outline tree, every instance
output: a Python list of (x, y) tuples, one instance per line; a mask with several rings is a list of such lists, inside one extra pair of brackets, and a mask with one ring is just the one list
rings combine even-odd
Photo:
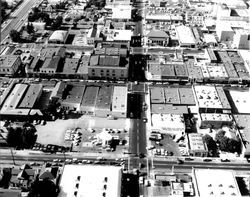
[(230, 138), (232, 139), (228, 139), (228, 148), (229, 152), (235, 153), (236, 151), (239, 155), (241, 152), (241, 145), (240, 141), (238, 141), (234, 139)]
[(20, 32), (17, 32), (19, 31), (12, 29), (14, 30), (11, 30), (9, 35), (10, 35), (11, 40), (14, 42), (19, 42), (21, 40), (21, 36)]
[(208, 150), (211, 156), (216, 156), (217, 152), (217, 147), (216, 143), (212, 137), (209, 135), (207, 134), (203, 136), (203, 140), (207, 145)]
[(9, 146), (18, 148), (23, 149), (28, 149), (33, 147), (37, 139), (36, 130), (34, 126), (30, 127), (32, 126), (25, 124), (22, 128), (20, 127), (15, 128), (11, 127), (8, 128), (8, 132), (6, 140)]
[(61, 25), (63, 20), (62, 16), (57, 16), (57, 17), (54, 21), (51, 26), (51, 28), (55, 30), (59, 28)]
[(28, 35), (29, 34), (34, 33), (34, 28), (33, 24), (28, 22), (28, 23), (26, 27)]
[(31, 186), (31, 189), (29, 193), (28, 197), (57, 197), (58, 192), (58, 188), (53, 181), (49, 180), (50, 179), (45, 179), (41, 181), (40, 182), (37, 178)]
[(221, 140), (225, 135), (225, 131), (224, 130), (220, 130), (220, 132), (219, 130), (217, 134), (216, 132), (215, 141), (217, 142)]

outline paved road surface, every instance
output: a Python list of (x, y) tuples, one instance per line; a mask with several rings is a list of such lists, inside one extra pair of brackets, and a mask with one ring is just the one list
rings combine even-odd
[(21, 25), (21, 24), (25, 23), (25, 20), (28, 14), (28, 13), (35, 4), (41, 0), (24, 0), (21, 5), (20, 4), (16, 11), (15, 11), (8, 17), (10, 18), (7, 22), (7, 24), (3, 24), (1, 30), (1, 44), (9, 34), (12, 29), (18, 29)]

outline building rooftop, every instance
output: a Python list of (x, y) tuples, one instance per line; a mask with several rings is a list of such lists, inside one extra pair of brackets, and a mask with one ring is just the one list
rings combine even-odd
[(28, 88), (28, 89), (24, 97), (20, 103), (18, 107), (21, 108), (27, 108), (31, 109), (34, 108), (35, 103), (40, 95), (41, 95), (42, 89), (43, 89), (41, 84), (31, 84)]
[(188, 135), (188, 136), (190, 148), (193, 151), (207, 151), (207, 148), (203, 141), (202, 136), (204, 135), (197, 133), (191, 133), (189, 134)]
[(124, 112), (124, 114), (127, 110), (127, 87), (119, 86), (114, 86), (112, 101), (112, 111), (115, 112)]
[(131, 19), (131, 11), (132, 9), (130, 5), (124, 6), (121, 5), (117, 7), (113, 7), (112, 10), (113, 14), (112, 12), (112, 19), (124, 19), (128, 20)]
[(18, 59), (20, 58), (19, 55), (1, 55), (0, 58), (0, 68), (2, 67), (6, 68), (14, 66), (13, 65), (17, 60)]
[[(83, 97), (83, 94), (85, 89), (85, 85), (79, 85), (71, 84), (67, 84), (66, 89), (64, 90), (66, 93), (66, 98), (63, 98), (63, 102), (66, 103), (71, 103), (80, 104)], [(65, 87), (63, 83), (62, 84), (61, 88)], [(59, 89), (58, 93), (60, 91)]]
[(100, 55), (99, 58), (99, 65), (102, 66), (112, 66), (110, 67), (117, 66), (115, 67), (119, 66), (120, 60), (120, 56), (106, 55), (107, 56), (103, 55)]
[(184, 120), (183, 115), (175, 114), (152, 114), (152, 127), (154, 127), (154, 129), (159, 129), (163, 131), (161, 132), (167, 131), (165, 132), (183, 133), (184, 135), (185, 129), (185, 124)]
[(228, 77), (225, 67), (222, 65), (218, 65), (214, 66), (210, 65), (211, 66), (201, 66), (201, 69), (204, 77), (207, 78), (211, 78), (215, 79), (220, 78), (228, 78)]
[(151, 104), (151, 113), (154, 114), (175, 114), (179, 115), (188, 114), (188, 110), (187, 106), (174, 106), (171, 104)]
[(150, 93), (151, 103), (163, 103), (161, 104), (165, 103), (165, 96), (164, 89), (161, 87), (153, 87), (150, 89)]
[(196, 95), (197, 103), (198, 101), (198, 106), (201, 108), (217, 108), (222, 109), (223, 107), (216, 89), (215, 86), (205, 86), (197, 85), (193, 87)]
[(180, 100), (178, 88), (164, 88), (165, 96), (165, 103), (180, 104)]
[(14, 88), (11, 92), (10, 94), (5, 101), (1, 109), (0, 113), (3, 114), (23, 115), (28, 115), (28, 114), (30, 110), (22, 109), (16, 109), (16, 108), (18, 105), (25, 92), (28, 87), (28, 85), (26, 84), (16, 84)]
[(192, 88), (191, 87), (189, 88), (182, 88), (182, 87), (178, 89), (179, 91), (180, 104), (192, 105), (196, 105), (196, 104)]
[(248, 91), (244, 91), (230, 90), (229, 91), (230, 94), (235, 107), (236, 107), (238, 113), (248, 114), (250, 113), (249, 109), (250, 103), (250, 91), (248, 88)]
[(63, 73), (68, 74), (75, 74), (77, 70), (79, 62), (79, 59), (73, 58), (66, 58), (65, 61), (63, 69)]
[(90, 56), (88, 55), (84, 55), (82, 58), (77, 71), (77, 74), (88, 74), (88, 65), (90, 60)]
[(200, 67), (196, 66), (195, 66), (193, 61), (185, 62), (188, 64), (186, 64), (188, 72), (189, 78), (197, 79), (202, 80), (203, 80), (203, 75)]
[(182, 44), (190, 44), (195, 45), (196, 43), (193, 33), (190, 27), (185, 26), (181, 25), (183, 26), (178, 26), (175, 28), (178, 36), (179, 38), (179, 42)]
[(111, 86), (101, 86), (99, 91), (96, 103), (96, 109), (106, 109), (110, 110), (111, 109), (112, 97), (113, 87)]
[(84, 94), (82, 99), (81, 106), (84, 107), (91, 108), (93, 112), (96, 104), (97, 98), (97, 96), (99, 91), (99, 87), (93, 86), (87, 86), (87, 87)]
[(66, 41), (65, 40), (67, 35), (67, 31), (61, 30), (57, 30), (53, 32), (49, 39), (49, 41), (54, 41), (54, 40), (62, 42)]
[(232, 121), (232, 119), (231, 115), (227, 114), (213, 113), (201, 113), (200, 116), (202, 121), (211, 121), (216, 122), (214, 121), (223, 122), (228, 122)]
[(175, 74), (174, 65), (161, 65), (162, 78), (166, 78), (171, 77), (171, 78), (177, 76)]
[(175, 64), (177, 65), (174, 65), (174, 69), (175, 69), (176, 76), (181, 77), (187, 77), (188, 75), (187, 69), (185, 63), (184, 65), (178, 64), (180, 65)]
[(151, 30), (147, 35), (147, 37), (160, 38), (168, 38), (169, 37), (167, 33), (161, 30)]
[(65, 165), (61, 179), (60, 184), (61, 191), (58, 196), (60, 197), (69, 196), (80, 196), (78, 195), (85, 196), (98, 197), (102, 196), (111, 197), (121, 197), (121, 190), (122, 168), (117, 166), (85, 165)]
[(238, 187), (233, 171), (225, 170), (204, 169), (197, 169), (195, 170), (195, 174), (198, 190), (200, 196), (228, 196), (226, 197), (234, 196), (241, 197), (241, 194)]

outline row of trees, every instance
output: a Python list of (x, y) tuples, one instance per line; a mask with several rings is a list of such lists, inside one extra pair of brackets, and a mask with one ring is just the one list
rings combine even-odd
[(227, 138), (229, 137), (225, 136), (226, 132), (224, 130), (220, 130), (216, 135), (214, 140), (210, 135), (207, 134), (203, 136), (203, 140), (207, 145), (207, 147), (209, 151), (209, 155), (212, 156), (218, 156), (218, 148), (222, 151), (233, 153), (237, 153), (240, 154), (241, 152), (241, 143), (239, 139)]
[(18, 149), (29, 149), (33, 147), (36, 141), (37, 137), (36, 132), (36, 128), (31, 124), (27, 123), (22, 126), (24, 127), (8, 127), (8, 133), (7, 138), (6, 140), (9, 146), (14, 147)]
[(0, 15), (1, 13), (1, 19), (5, 18), (7, 14), (6, 11), (8, 9), (8, 5), (6, 1), (0, 0), (1, 11)]
[(86, 7), (84, 8), (90, 8), (92, 5), (98, 8), (99, 9), (103, 9), (101, 8), (105, 7), (106, 2), (104, 1), (106, 0), (89, 0), (87, 3)]

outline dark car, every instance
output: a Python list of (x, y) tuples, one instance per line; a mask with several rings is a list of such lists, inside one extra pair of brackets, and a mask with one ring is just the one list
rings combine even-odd
[(183, 164), (185, 162), (183, 160), (179, 159), (177, 159), (177, 164)]
[(195, 159), (188, 157), (184, 159), (186, 160), (184, 161), (193, 161)]
[(211, 159), (203, 159), (204, 162), (211, 162), (213, 160)]

